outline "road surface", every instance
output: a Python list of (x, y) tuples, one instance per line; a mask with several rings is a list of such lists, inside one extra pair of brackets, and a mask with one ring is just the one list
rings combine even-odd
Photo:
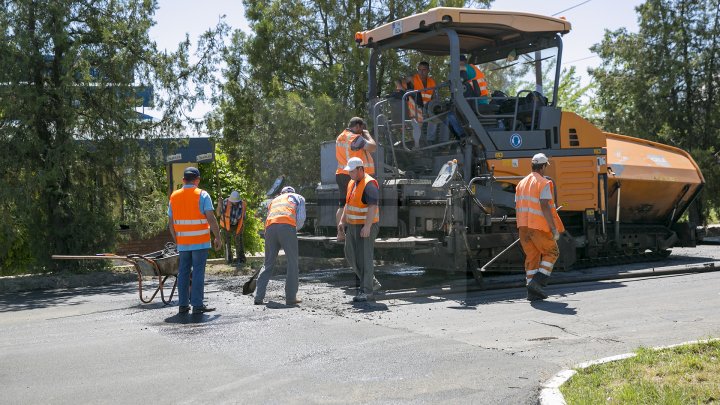
[[(448, 294), (408, 294), (366, 304), (352, 304), (351, 276), (344, 270), (345, 278), (331, 272), (302, 274), (299, 308), (284, 307), (282, 275), (271, 282), (267, 306), (252, 306), (252, 297), (239, 294), (246, 277), (213, 278), (206, 286), (206, 301), (219, 310), (205, 315), (177, 315), (177, 306), (140, 305), (134, 283), (106, 287), (5, 294), (0, 297), (0, 404), (52, 403), (56, 404), (99, 403), (430, 403), (535, 404), (540, 385), (557, 371), (587, 360), (632, 351), (641, 346), (663, 345), (720, 335), (720, 272), (550, 285), (551, 299), (541, 303), (527, 303), (522, 289), (456, 292)], [(697, 249), (680, 249), (664, 263), (627, 266), (637, 268), (718, 260), (718, 246), (704, 246)], [(378, 277), (388, 285), (417, 278), (418, 288), (427, 287), (417, 269), (393, 269), (406, 279), (387, 271)]]

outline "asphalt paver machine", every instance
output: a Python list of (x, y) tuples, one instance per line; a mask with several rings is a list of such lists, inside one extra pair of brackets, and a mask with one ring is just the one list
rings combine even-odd
[[(376, 177), (381, 185), (380, 236), (376, 243), (376, 258), (457, 272), (472, 272), (480, 279), (479, 268), (517, 240), (514, 193), (517, 182), (530, 172), (531, 156), (542, 151), (552, 160), (546, 173), (556, 184), (556, 204), (562, 207), (560, 214), (568, 232), (559, 241), (561, 252), (558, 268), (568, 268), (575, 265), (665, 257), (673, 245), (693, 246), (695, 242), (694, 226), (678, 221), (705, 184), (699, 168), (686, 151), (654, 142), (605, 132), (578, 115), (563, 110), (557, 99), (561, 72), (563, 36), (571, 31), (571, 24), (563, 19), (518, 12), (452, 8), (436, 8), (356, 34), (357, 45), (369, 49), (368, 119), (379, 148), (375, 155)], [(337, 166), (333, 141), (321, 145), (321, 181), (309, 213), (311, 233), (300, 235), (301, 254), (311, 256), (342, 256), (342, 245), (335, 242), (335, 213), (339, 196), (334, 174)], [(400, 51), (447, 58), (449, 68), (446, 78), (436, 77), (436, 87), (381, 96), (389, 81), (377, 67), (385, 53)], [(468, 91), (468, 82), (459, 69), (461, 54), (487, 74), (493, 97), (484, 100)], [(522, 253), (518, 246), (492, 264), (495, 271), (522, 271)], [(419, 91), (433, 90), (433, 99), (422, 108), (423, 117), (411, 116), (411, 98)], [(531, 78), (524, 85), (517, 76)], [(500, 80), (501, 74), (515, 81)]]

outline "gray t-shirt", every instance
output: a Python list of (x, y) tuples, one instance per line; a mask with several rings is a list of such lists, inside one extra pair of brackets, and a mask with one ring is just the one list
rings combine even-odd
[(379, 199), (379, 190), (377, 186), (376, 186), (374, 182), (370, 182), (366, 184), (363, 194), (362, 199), (362, 203), (369, 205), (378, 205)]

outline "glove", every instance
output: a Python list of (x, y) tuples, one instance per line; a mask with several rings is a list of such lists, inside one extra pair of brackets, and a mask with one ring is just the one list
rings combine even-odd
[(352, 142), (350, 148), (354, 151), (360, 150), (364, 148), (367, 142), (364, 138), (363, 136), (357, 136)]
[(559, 240), (560, 236), (559, 232), (555, 229), (552, 230), (553, 238), (555, 241)]

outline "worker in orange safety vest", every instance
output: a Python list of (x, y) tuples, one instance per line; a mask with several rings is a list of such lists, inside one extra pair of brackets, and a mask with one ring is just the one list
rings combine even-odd
[[(189, 313), (191, 303), (193, 313), (201, 313), (216, 310), (203, 304), (204, 294), (205, 267), (211, 245), (211, 230), (215, 237), (214, 242), (215, 249), (219, 249), (223, 246), (218, 224), (215, 217), (211, 198), (208, 193), (198, 187), (200, 180), (200, 171), (194, 167), (187, 167), (183, 175), (183, 187), (173, 192), (168, 206), (169, 226), (172, 237), (176, 244), (179, 255), (179, 266), (177, 280), (179, 308), (179, 313)], [(189, 282), (192, 272), (192, 284)]]
[(487, 82), (484, 74), (476, 65), (468, 63), (465, 55), (460, 55), (460, 68), (466, 72), (468, 81), (472, 84), (480, 98), (477, 100), (477, 104), (488, 104), (490, 100), (490, 95)]
[(338, 225), (338, 232), (346, 232), (345, 249), (345, 256), (359, 279), (360, 285), (357, 296), (353, 298), (353, 302), (364, 302), (373, 299), (373, 292), (380, 288), (380, 283), (374, 278), (374, 244), (379, 231), (379, 186), (377, 181), (364, 171), (364, 165), (362, 160), (358, 158), (351, 158), (346, 167), (352, 179), (348, 186), (346, 197), (346, 204)]
[(557, 240), (565, 230), (554, 203), (554, 186), (552, 181), (544, 177), (546, 168), (550, 163), (546, 155), (538, 153), (531, 159), (532, 172), (518, 183), (515, 197), (517, 226), (519, 230), (519, 237), (521, 245), (526, 257), (524, 263), (528, 296), (528, 300), (532, 301), (544, 299), (548, 297), (544, 290), (559, 255)]
[(413, 76), (404, 78), (396, 83), (396, 90), (419, 90), (419, 92), (407, 98), (408, 115), (410, 119), (415, 119), (418, 123), (423, 123), (423, 109), (433, 98), (435, 91), (436, 83), (433, 78), (429, 76), (430, 67), (428, 61), (420, 61), (417, 66), (417, 73)]
[(280, 249), (284, 251), (287, 263), (285, 287), (285, 296), (286, 304), (291, 306), (299, 304), (301, 300), (297, 295), (299, 284), (299, 269), (298, 265), (299, 255), (297, 232), (303, 227), (306, 216), (305, 198), (296, 193), (293, 187), (287, 186), (282, 189), (280, 194), (271, 201), (268, 207), (268, 214), (265, 223), (265, 258), (264, 265), (258, 275), (254, 301), (254, 305), (263, 305), (268, 283), (272, 275), (275, 263)]
[[(377, 144), (367, 130), (365, 121), (359, 117), (354, 117), (350, 119), (347, 128), (336, 138), (336, 158), (337, 162), (336, 179), (339, 191), (339, 207), (336, 213), (336, 224), (338, 223), (344, 206), (348, 183), (350, 182), (350, 176), (348, 172), (345, 168), (351, 158), (358, 158), (367, 163), (367, 173), (373, 175), (375, 172), (374, 160), (371, 154), (377, 150)], [(338, 233), (338, 241), (344, 241), (344, 234)]]
[[(217, 206), (217, 215), (223, 236), (225, 248), (224, 250), (226, 262), (230, 265), (233, 261), (233, 255), (232, 246), (235, 246), (238, 266), (246, 263), (243, 240), (243, 233), (244, 221), (246, 213), (246, 202), (241, 199), (238, 191), (233, 190), (228, 198), (220, 200)], [(234, 244), (232, 243), (234, 238)]]

